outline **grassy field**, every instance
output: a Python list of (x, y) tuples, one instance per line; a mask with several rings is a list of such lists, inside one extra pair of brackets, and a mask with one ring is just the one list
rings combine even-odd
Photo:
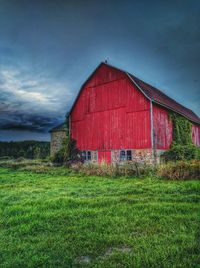
[(142, 179), (128, 178), (83, 177), (61, 168), (45, 174), (0, 168), (0, 267), (107, 267), (200, 267), (200, 181), (188, 181), (178, 182), (147, 178)]

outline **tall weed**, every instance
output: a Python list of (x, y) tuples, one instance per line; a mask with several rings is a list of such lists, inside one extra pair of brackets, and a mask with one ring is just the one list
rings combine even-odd
[(165, 164), (160, 165), (158, 168), (157, 176), (165, 178), (172, 180), (177, 180), (196, 179), (200, 179), (200, 161), (198, 160), (194, 160), (190, 161), (185, 161), (169, 162)]

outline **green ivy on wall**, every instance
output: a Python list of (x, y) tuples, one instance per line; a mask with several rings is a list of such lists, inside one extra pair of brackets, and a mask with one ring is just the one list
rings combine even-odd
[(188, 145), (192, 144), (192, 123), (187, 119), (182, 116), (179, 115), (171, 112), (170, 114), (170, 118), (172, 122), (173, 128), (173, 145)]
[(186, 160), (199, 159), (200, 159), (200, 148), (193, 144), (192, 139), (192, 123), (187, 119), (180, 115), (171, 112), (170, 114), (170, 118), (172, 122), (173, 128), (173, 140), (171, 149), (163, 153), (163, 156), (166, 161)]

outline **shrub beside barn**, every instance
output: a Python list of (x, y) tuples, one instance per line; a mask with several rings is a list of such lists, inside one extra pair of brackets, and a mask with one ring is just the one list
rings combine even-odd
[[(151, 163), (160, 159), (160, 155), (165, 151), (169, 149), (172, 144), (173, 134), (173, 126), (169, 116), (171, 112), (181, 115), (192, 123), (192, 140), (195, 145), (200, 146), (200, 119), (194, 112), (180, 104), (159, 90), (144, 82), (129, 73), (109, 65), (105, 63), (101, 63), (94, 71), (82, 86), (69, 114), (69, 129), (71, 137), (76, 140), (78, 149), (82, 152), (83, 158), (87, 161), (99, 162), (104, 161), (108, 163), (123, 161), (135, 161)], [(64, 135), (64, 130), (55, 129), (51, 131), (52, 136), (51, 155), (61, 146), (61, 139)]]

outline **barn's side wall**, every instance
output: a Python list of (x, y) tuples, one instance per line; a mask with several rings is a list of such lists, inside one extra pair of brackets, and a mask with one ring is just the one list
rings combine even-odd
[(85, 85), (71, 113), (71, 137), (77, 140), (77, 145), (80, 150), (89, 150), (93, 151), (108, 150), (133, 149), (151, 149), (151, 131), (150, 108), (150, 101), (137, 89), (123, 72), (111, 68), (103, 64)]
[(169, 117), (169, 111), (166, 109), (155, 104), (153, 104), (153, 121), (154, 129), (153, 133), (154, 137), (154, 145), (156, 150), (168, 150), (170, 147), (172, 143), (173, 135), (172, 127), (172, 123)]
[[(153, 119), (154, 125), (154, 136), (155, 148), (161, 150), (168, 150), (170, 147), (172, 143), (173, 137), (173, 128), (172, 123), (169, 117), (169, 111), (166, 109), (155, 104), (153, 106), (153, 115), (154, 121)], [(200, 126), (196, 124), (192, 124), (192, 139), (194, 144), (200, 147)]]
[(200, 147), (200, 125), (194, 124), (193, 123), (192, 130), (192, 139), (194, 144)]

